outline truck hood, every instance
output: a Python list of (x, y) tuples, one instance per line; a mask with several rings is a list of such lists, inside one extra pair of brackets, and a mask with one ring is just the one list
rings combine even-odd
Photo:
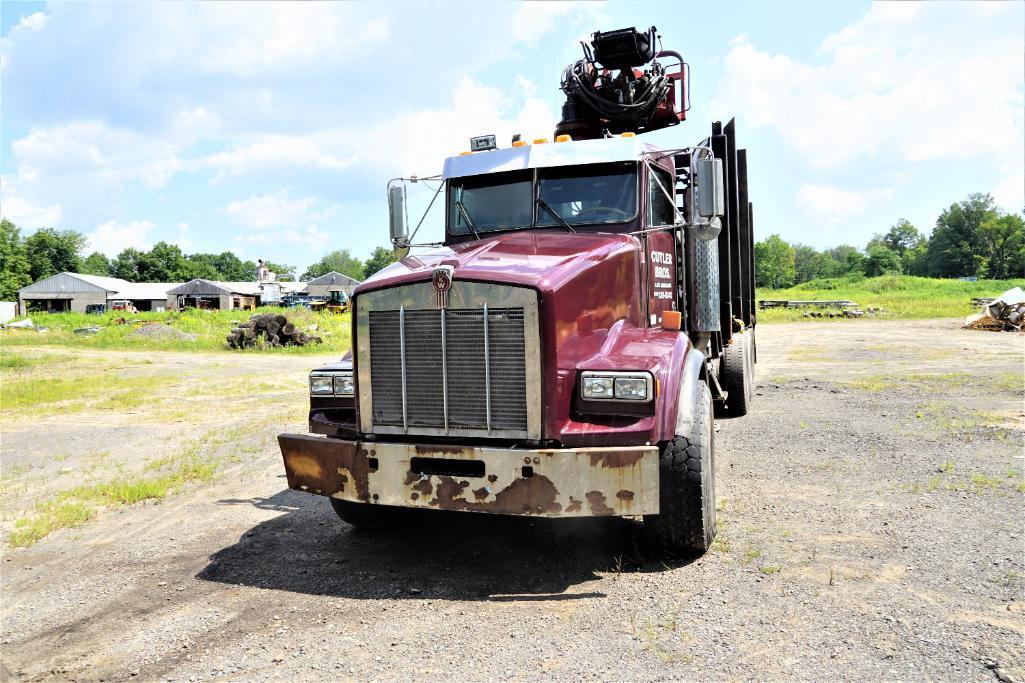
[(450, 265), (454, 267), (454, 279), (494, 282), (533, 287), (543, 292), (556, 290), (606, 259), (612, 260), (640, 250), (639, 241), (633, 236), (617, 234), (570, 233), (560, 230), (530, 230), (499, 234), (482, 240), (438, 249), (406, 258), (384, 269), (357, 287), (354, 295), (382, 288), (428, 280), (437, 266)]

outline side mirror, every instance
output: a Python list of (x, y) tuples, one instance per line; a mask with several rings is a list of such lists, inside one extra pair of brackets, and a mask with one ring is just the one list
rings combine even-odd
[(702, 158), (697, 161), (696, 170), (697, 200), (697, 214), (706, 218), (716, 217), (724, 215), (725, 209), (724, 174), (722, 159)]
[(408, 245), (408, 232), (406, 223), (405, 188), (403, 184), (389, 185), (388, 190), (390, 233), (390, 240), (397, 249)]

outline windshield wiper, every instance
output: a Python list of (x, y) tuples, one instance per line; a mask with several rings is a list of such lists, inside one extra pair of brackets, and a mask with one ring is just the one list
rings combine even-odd
[(542, 198), (539, 195), (536, 200), (536, 204), (544, 209), (559, 222), (560, 225), (575, 234), (576, 230), (566, 221)]
[(455, 200), (455, 206), (459, 211), (464, 220), (476, 239), (481, 239), (478, 233), (474, 222), (460, 200)]

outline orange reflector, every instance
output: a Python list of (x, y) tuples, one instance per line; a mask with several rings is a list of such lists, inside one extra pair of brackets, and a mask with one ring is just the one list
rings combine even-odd
[(625, 132), (621, 134), (621, 137), (627, 138), (631, 137), (635, 137), (636, 133), (634, 132)]
[(555, 139), (555, 142), (559, 143), (571, 141), (571, 136), (567, 134), (558, 135)]
[(682, 317), (680, 311), (664, 311), (662, 314), (662, 327), (666, 330), (680, 330), (682, 325)]
[(512, 148), (513, 147), (520, 147), (528, 145), (525, 141), (521, 140), (517, 140), (511, 143)]
[(463, 156), (472, 154), (472, 151), (464, 151), (459, 153), (460, 156)]
[(544, 144), (549, 142), (550, 141), (546, 138), (537, 138), (533, 140), (533, 144)]

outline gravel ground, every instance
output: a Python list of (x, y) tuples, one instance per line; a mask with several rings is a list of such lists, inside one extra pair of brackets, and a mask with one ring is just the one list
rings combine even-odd
[(28, 549), (5, 549), (2, 566), (2, 677), (6, 680), (405, 680), (438, 676), (470, 680), (911, 679), (1025, 681), (1025, 495), (1023, 491), (1023, 337), (958, 330), (955, 321), (880, 322), (862, 321), (760, 326), (757, 398), (748, 417), (716, 422), (720, 531), (713, 551), (693, 563), (646, 556), (638, 524), (631, 520), (541, 520), (433, 513), (390, 535), (359, 534), (336, 519), (325, 499), (287, 491), (272, 435), (297, 424), (262, 423), (240, 439), (260, 447), (214, 482), (163, 501), (110, 511), (88, 526), (55, 534)]

